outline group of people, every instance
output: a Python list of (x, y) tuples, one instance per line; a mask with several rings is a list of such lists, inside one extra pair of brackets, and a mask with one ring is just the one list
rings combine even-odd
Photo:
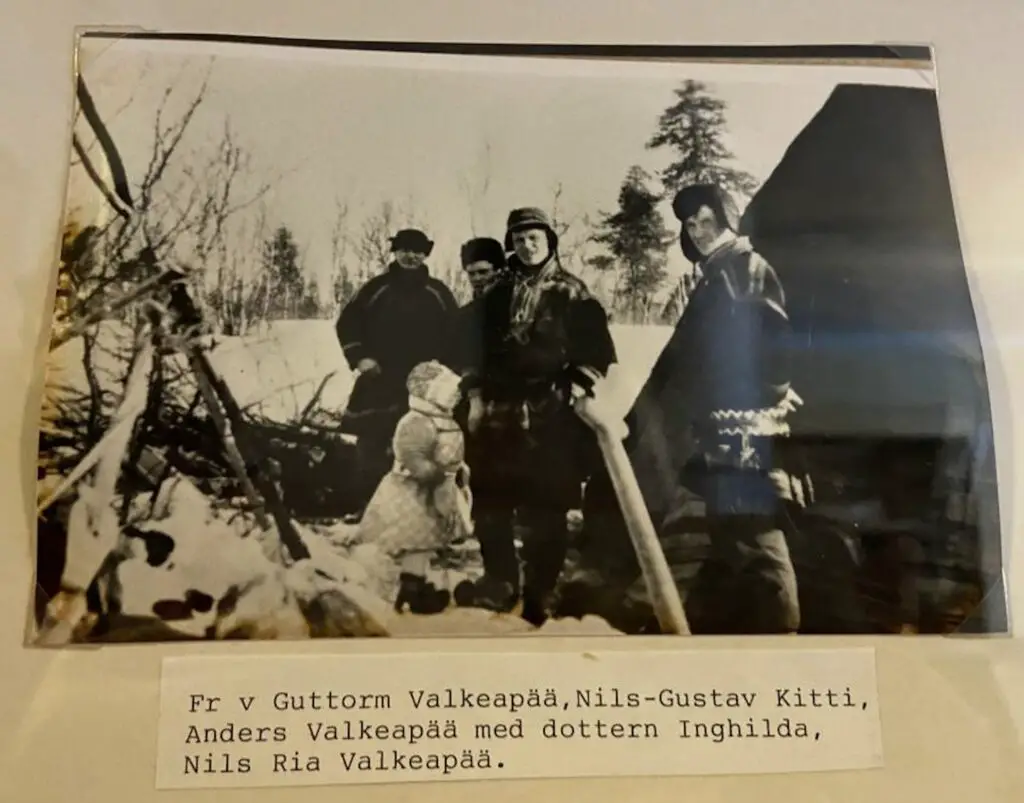
[[(434, 244), (420, 229), (401, 230), (390, 240), (394, 259), (385, 271), (369, 280), (341, 311), (336, 328), (342, 351), (357, 377), (346, 414), (347, 428), (357, 436), (361, 511), (355, 516), (367, 537), (383, 545), (398, 565), (396, 608), (421, 613), (439, 612), (450, 605), (452, 594), (427, 580), (428, 559), (445, 541), (471, 535), (479, 541), (484, 575), (455, 589), (455, 602), (509, 613), (518, 607), (526, 621), (539, 625), (550, 615), (555, 589), (567, 559), (570, 511), (581, 510), (591, 543), (629, 551), (629, 539), (594, 434), (573, 410), (573, 384), (580, 372), (603, 375), (618, 359), (605, 308), (559, 260), (558, 236), (549, 217), (538, 207), (511, 210), (503, 240), (476, 237), (462, 244), (461, 260), (474, 293), (464, 306), (426, 267)], [(700, 268), (700, 278), (685, 310), (628, 417), (627, 449), (655, 523), (667, 517), (680, 483), (704, 497), (715, 550), (706, 575), (716, 581), (699, 583), (685, 593), (693, 631), (702, 632), (701, 611), (706, 611), (707, 629), (720, 627), (724, 592), (733, 613), (739, 603), (750, 610), (739, 626), (746, 632), (789, 632), (800, 624), (794, 572), (775, 511), (782, 485), (771, 463), (771, 441), (786, 434), (785, 417), (798, 400), (789, 386), (785, 363), (770, 345), (787, 324), (783, 292), (774, 271), (739, 234), (729, 198), (714, 185), (683, 188), (672, 201), (684, 254)]]

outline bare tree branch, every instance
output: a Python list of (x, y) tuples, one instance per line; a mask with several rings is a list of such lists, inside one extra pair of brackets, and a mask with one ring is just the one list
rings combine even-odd
[[(144, 61), (138, 77), (138, 81), (132, 89), (127, 99), (110, 114), (105, 116), (111, 123), (115, 121), (128, 109), (132, 106), (135, 100), (137, 89), (145, 79), (152, 66), (151, 58), (147, 56)], [(90, 155), (99, 142), (98, 138), (94, 137), (88, 145), (84, 145), (83, 149), (86, 155)], [(83, 115), (83, 108), (77, 105), (74, 118), (75, 126)], [(70, 161), (71, 166), (83, 164), (82, 160), (74, 158)]]
[(385, 200), (378, 209), (364, 220), (355, 245), (355, 252), (363, 272), (368, 276), (380, 271), (388, 265), (390, 260), (390, 239), (393, 235), (397, 216), (394, 204)]

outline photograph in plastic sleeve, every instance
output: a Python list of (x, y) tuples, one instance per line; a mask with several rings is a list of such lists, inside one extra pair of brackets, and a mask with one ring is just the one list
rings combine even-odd
[(386, 52), (319, 44), (90, 34), (81, 40), (68, 186), (39, 436), (35, 602), (27, 642), (40, 645), (184, 640), (523, 635), (910, 634), (1008, 632), (988, 381), (946, 166), (930, 50), (866, 48), (857, 61), (760, 60), (725, 63), (599, 51), (574, 55)]

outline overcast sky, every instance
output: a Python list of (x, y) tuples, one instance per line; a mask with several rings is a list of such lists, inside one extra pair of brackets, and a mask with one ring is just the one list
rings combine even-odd
[[(417, 220), (438, 243), (432, 263), (457, 262), (459, 243), (470, 236), (470, 202), (464, 186), (490, 180), (486, 195), (476, 198), (477, 233), (501, 237), (508, 209), (523, 205), (550, 207), (556, 182), (563, 183), (562, 213), (568, 216), (614, 209), (619, 186), (630, 164), (641, 164), (653, 172), (666, 164), (671, 154), (644, 149), (662, 110), (673, 102), (672, 90), (688, 77), (704, 81), (728, 104), (729, 142), (738, 166), (765, 180), (793, 138), (821, 106), (838, 81), (927, 85), (931, 78), (914, 71), (863, 67), (794, 67), (605, 62), (363, 54), (278, 47), (140, 42), (89, 42), (81, 54), (82, 72), (132, 176), (143, 173), (151, 152), (155, 111), (168, 87), (175, 86), (165, 114), (174, 119), (194, 95), (213, 55), (208, 94), (190, 126), (181, 154), (210, 151), (220, 139), (226, 119), (251, 157), (249, 188), (284, 174), (267, 200), (268, 223), (288, 225), (295, 233), (309, 269), (322, 274), (329, 264), (335, 199), (348, 203), (355, 223), (386, 200), (415, 208)], [(85, 203), (81, 176), (72, 171), (71, 203)]]

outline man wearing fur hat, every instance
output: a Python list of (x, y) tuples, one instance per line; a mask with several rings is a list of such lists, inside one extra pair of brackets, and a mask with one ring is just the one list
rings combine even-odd
[(345, 415), (345, 428), (356, 435), (359, 467), (359, 505), (364, 506), (391, 465), (390, 442), (396, 423), (408, 409), (406, 382), (411, 369), (418, 364), (446, 358), (447, 338), (459, 306), (449, 288), (431, 275), (425, 261), (433, 249), (433, 242), (419, 229), (403, 229), (390, 239), (394, 258), (385, 271), (366, 282), (342, 310), (335, 327), (347, 362), (357, 376)]
[[(558, 238), (546, 213), (536, 208), (513, 209), (508, 218), (504, 250), (510, 252), (507, 277), (492, 286), (481, 299), (481, 316), (462, 337), (480, 345), (458, 367), (469, 397), (467, 429), (486, 459), (472, 469), (477, 531), (486, 572), (476, 590), (477, 605), (508, 611), (521, 598), (523, 618), (538, 625), (548, 616), (551, 596), (564, 565), (568, 542), (567, 514), (580, 505), (581, 485), (601, 458), (593, 433), (571, 410), (570, 370), (588, 366), (604, 374), (616, 357), (605, 310), (589, 292), (585, 284), (561, 265), (557, 252)], [(513, 527), (514, 516), (522, 539), (522, 555), (516, 555)]]
[[(460, 373), (482, 363), (484, 342), (483, 333), (487, 326), (484, 316), (486, 295), (489, 290), (507, 277), (507, 262), (505, 249), (500, 241), (486, 237), (476, 237), (464, 242), (460, 250), (461, 264), (472, 288), (472, 297), (460, 309), (456, 317), (449, 350), (449, 364)], [(492, 450), (493, 444), (476, 426), (471, 432), (468, 422), (470, 403), (464, 394), (456, 410), (456, 419), (466, 434), (465, 447), (467, 465), (473, 475), (479, 470), (485, 472), (496, 457)], [(492, 584), (488, 593), (488, 580), (469, 585), (462, 584), (456, 597), (456, 603), (474, 605), (497, 596), (499, 604), (488, 606), (502, 609), (505, 600), (511, 598), (512, 586), (504, 590), (501, 584)]]
[[(684, 310), (627, 419), (632, 432), (625, 443), (653, 521), (658, 524), (678, 513), (682, 488), (698, 495), (704, 502), (710, 550), (684, 596), (693, 633), (771, 634), (795, 632), (801, 623), (795, 573), (783, 529), (791, 478), (781, 470), (777, 445), (790, 432), (786, 415), (802, 403), (791, 388), (784, 340), (789, 327), (783, 288), (773, 268), (755, 251), (747, 238), (738, 236), (735, 211), (730, 198), (718, 186), (702, 184), (685, 187), (674, 197), (673, 210), (681, 224), (680, 243), (684, 254), (702, 273)], [(589, 487), (585, 516), (597, 539), (623, 557), (629, 549), (623, 526), (611, 527), (603, 497), (608, 482), (598, 480)]]
[(506, 272), (506, 251), (498, 240), (486, 237), (476, 237), (465, 242), (462, 246), (460, 252), (462, 267), (470, 283), (474, 299), (479, 298)]

